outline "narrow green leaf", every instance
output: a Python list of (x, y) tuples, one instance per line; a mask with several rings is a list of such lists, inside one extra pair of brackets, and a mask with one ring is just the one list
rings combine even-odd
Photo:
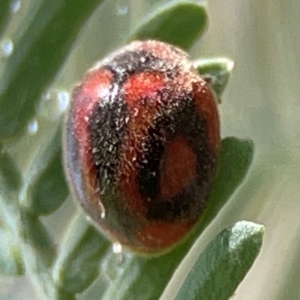
[(234, 62), (227, 58), (209, 58), (205, 59), (200, 59), (195, 61), (194, 64), (195, 67), (198, 71), (201, 76), (209, 83), (211, 87), (214, 91), (217, 97), (216, 96), (217, 100), (220, 104), (220, 97), (227, 85), (229, 78), (234, 66)]
[(75, 293), (79, 293), (87, 289), (98, 276), (99, 272), (101, 258), (103, 257), (107, 250), (109, 243), (92, 225), (88, 224), (87, 220), (82, 216), (78, 216), (70, 227), (70, 229), (66, 236), (61, 248), (62, 250), (57, 259), (53, 269), (53, 277), (55, 284), (65, 292)]
[(68, 194), (68, 190), (66, 184), (61, 162), (61, 136), (60, 123), (58, 120), (58, 124), (53, 124), (51, 130), (45, 131), (47, 134), (47, 138), (37, 149), (33, 154), (34, 160), (24, 175), (24, 180), (19, 197), (19, 203), (24, 211), (27, 211), (31, 214), (37, 216), (42, 215), (46, 215), (58, 209), (65, 200)]
[(22, 181), (20, 172), (14, 160), (4, 148), (2, 144), (0, 142), (0, 193), (5, 193), (14, 192), (18, 191)]
[(9, 18), (10, 13), (11, 1), (9, 0), (1, 0), (0, 3), (0, 36), (1, 36), (5, 29), (7, 24), (7, 22)]
[(31, 213), (35, 215), (47, 215), (52, 213), (55, 211), (63, 204), (67, 197), (69, 192), (65, 179), (62, 163), (62, 153), (60, 148), (55, 154), (44, 171), (40, 175), (38, 179), (35, 183), (32, 188), (32, 196), (31, 200), (32, 202), (29, 208)]
[(253, 157), (253, 144), (249, 141), (241, 141), (236, 138), (227, 138), (222, 141), (220, 152), (219, 164), (212, 194), (207, 205), (207, 207), (203, 215), (193, 231), (185, 241), (170, 252), (161, 256), (151, 258), (134, 255), (127, 258), (123, 266), (123, 271), (119, 277), (115, 279), (107, 291), (104, 299), (124, 299), (155, 300), (159, 298), (177, 267), (195, 241), (207, 226), (216, 216), (221, 209), (226, 203), (237, 188), (241, 184), (247, 173)]
[(0, 241), (1, 239), (0, 248), (0, 274), (3, 275), (12, 276), (16, 276), (23, 275), (24, 273), (24, 267), (22, 261), (20, 252), (17, 246), (13, 244), (10, 233), (3, 229), (0, 229)]
[(195, 300), (199, 299), (212, 300), (228, 300), (234, 293), (236, 289), (243, 279), (251, 267), (257, 256), (261, 248), (264, 231), (264, 226), (244, 221), (237, 223), (232, 227), (221, 232), (206, 248), (200, 256), (185, 280), (180, 290), (175, 299), (178, 300)]
[(199, 222), (195, 227), (204, 229), (209, 224), (229, 199), (244, 179), (247, 173), (253, 159), (254, 145), (252, 141), (247, 139), (243, 140), (233, 137), (228, 137), (222, 140), (219, 156), (220, 156), (218, 169), (211, 195), (206, 208)]
[(57, 290), (55, 296), (55, 300), (74, 300), (78, 299), (75, 294), (67, 292), (63, 290)]
[(21, 230), (22, 230), (23, 240), (33, 245), (36, 252), (36, 257), (30, 259), (42, 259), (45, 266), (49, 266), (51, 265), (56, 254), (56, 249), (47, 230), (41, 221), (37, 218), (27, 213), (22, 213), (21, 217), (23, 226)]
[(207, 25), (208, 18), (205, 7), (202, 3), (191, 1), (180, 1), (172, 1), (165, 6), (161, 6), (150, 14), (132, 33), (129, 39), (134, 40), (139, 39), (143, 40), (148, 39), (154, 39), (166, 42), (175, 45), (184, 49), (188, 49), (203, 33)]
[(45, 1), (41, 4), (35, 17), (19, 43), (14, 46), (15, 50), (9, 58), (6, 69), (5, 78), (3, 83), (4, 87), (0, 99), (0, 138), (6, 138), (17, 134), (25, 127), (34, 114), (36, 105), (46, 87), (50, 84), (56, 74), (61, 67), (73, 44), (77, 37), (79, 32), (83, 25), (102, 0), (92, 0), (88, 1), (76, 0), (52, 0), (50, 1)]

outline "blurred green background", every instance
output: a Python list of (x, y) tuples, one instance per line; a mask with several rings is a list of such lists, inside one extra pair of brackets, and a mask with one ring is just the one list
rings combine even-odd
[[(250, 171), (244, 183), (238, 190), (210, 227), (206, 230), (176, 273), (162, 298), (170, 299), (204, 246), (222, 229), (239, 220), (248, 220), (264, 224), (266, 228), (263, 248), (252, 269), (238, 289), (234, 299), (239, 300), (271, 300), (300, 299), (300, 287), (299, 283), (300, 271), (299, 239), (300, 213), (300, 159), (298, 154), (300, 147), (300, 134), (299, 130), (300, 110), (299, 98), (300, 94), (300, 59), (299, 55), (300, 45), (300, 2), (296, 0), (258, 0), (244, 1), (228, 0), (224, 1), (208, 0), (208, 12), (210, 19), (210, 24), (205, 35), (190, 51), (192, 58), (226, 56), (235, 60), (235, 68), (228, 86), (223, 96), (223, 102), (220, 108), (222, 124), (222, 135), (253, 138), (255, 145), (255, 157)], [(132, 30), (153, 6), (168, 1), (130, 0), (106, 1), (95, 13), (82, 32), (81, 38), (75, 46), (61, 73), (57, 77), (51, 90), (69, 91), (74, 84), (93, 63), (124, 42), (124, 33)], [(16, 42), (22, 34), (22, 25), (23, 15), (29, 17), (35, 13), (38, 1), (30, 0), (23, 0), (5, 33), (6, 37)], [(3, 278), (0, 283), (0, 289), (3, 294), (17, 295), (19, 299), (36, 299), (32, 289), (25, 279)], [(62, 235), (60, 229), (76, 209), (70, 200), (56, 215), (45, 220), (58, 242)], [(31, 162), (24, 160), (23, 167)], [(40, 131), (47, 130), (47, 124)], [(27, 146), (32, 142), (28, 139)], [(4, 76), (2, 69), (0, 75)], [(37, 139), (39, 135), (31, 138)]]

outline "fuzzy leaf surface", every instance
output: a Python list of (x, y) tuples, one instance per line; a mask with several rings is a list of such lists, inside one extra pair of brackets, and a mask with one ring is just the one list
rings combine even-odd
[(24, 274), (24, 268), (21, 257), (20, 252), (17, 246), (15, 245), (14, 245), (9, 232), (2, 228), (0, 230), (0, 241), (1, 239), (0, 248), (0, 273), (1, 275), (12, 276), (19, 276)]
[(205, 59), (201, 59), (194, 61), (194, 66), (198, 71), (201, 76), (207, 81), (217, 96), (217, 100), (220, 104), (220, 97), (225, 89), (234, 66), (234, 62), (227, 58), (207, 58)]
[(251, 267), (257, 256), (261, 248), (264, 231), (264, 226), (250, 222), (242, 221), (237, 223), (232, 227), (224, 230), (210, 243), (200, 255), (198, 259), (189, 273), (175, 299), (178, 300), (196, 300), (200, 299), (213, 300), (228, 300), (234, 293), (236, 289)]

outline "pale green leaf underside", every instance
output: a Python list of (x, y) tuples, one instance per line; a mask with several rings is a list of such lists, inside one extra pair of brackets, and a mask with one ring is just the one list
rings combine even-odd
[(207, 81), (215, 93), (218, 102), (221, 103), (220, 97), (225, 89), (227, 85), (229, 78), (234, 66), (234, 62), (227, 58), (216, 57), (218, 58), (213, 58), (199, 59), (194, 62), (194, 66), (198, 71), (201, 76)]
[(99, 276), (99, 263), (105, 254), (108, 247), (109, 243), (83, 216), (78, 216), (72, 223), (64, 241), (62, 245), (62, 249), (54, 265), (53, 272), (53, 278), (55, 283), (63, 290), (74, 294), (82, 292)]
[(0, 273), (1, 275), (12, 276), (19, 276), (24, 274), (24, 269), (22, 261), (21, 255), (18, 248), (13, 242), (10, 236), (10, 232), (8, 230), (0, 228), (0, 241), (1, 239), (0, 248)]

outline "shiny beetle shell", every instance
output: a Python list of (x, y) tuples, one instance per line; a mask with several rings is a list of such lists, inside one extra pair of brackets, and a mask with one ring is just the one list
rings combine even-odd
[(64, 153), (65, 167), (70, 186), (81, 205), (97, 226), (108, 238), (138, 252), (154, 253), (166, 250), (183, 239), (197, 221), (205, 208), (211, 189), (216, 169), (218, 149), (220, 144), (219, 117), (213, 95), (205, 80), (200, 77), (194, 69), (186, 53), (176, 47), (157, 41), (136, 41), (122, 48), (94, 66), (85, 76), (80, 84), (75, 87), (72, 100), (65, 127)]

